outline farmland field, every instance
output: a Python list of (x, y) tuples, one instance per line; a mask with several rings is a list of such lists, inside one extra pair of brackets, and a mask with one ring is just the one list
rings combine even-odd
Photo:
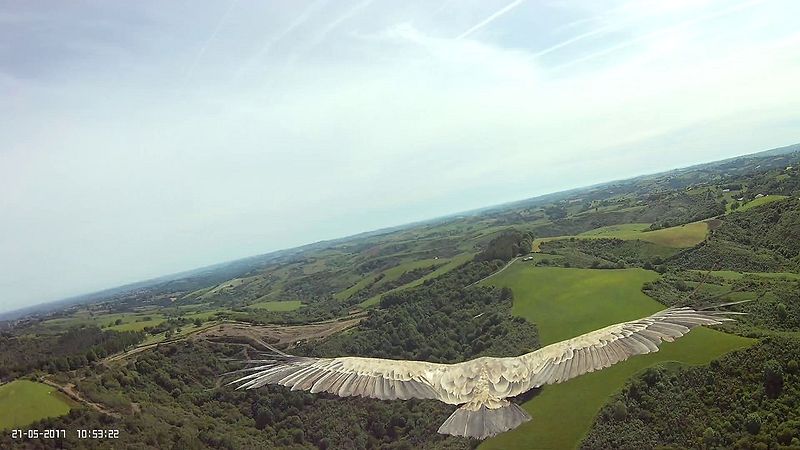
[(735, 211), (742, 212), (766, 204), (777, 201), (783, 200), (787, 198), (787, 196), (779, 195), (768, 195), (755, 199), (743, 205)]
[(426, 259), (407, 261), (387, 269), (382, 272), (383, 277), (376, 282), (375, 281), (376, 277), (371, 275), (364, 277), (355, 284), (344, 290), (334, 294), (334, 297), (341, 300), (349, 298), (371, 283), (375, 282), (375, 287), (389, 282), (394, 281), (406, 272), (416, 269), (438, 265), (444, 265), (450, 262), (450, 259), (444, 258), (440, 259), (428, 258)]
[(536, 252), (540, 251), (540, 245), (545, 242), (573, 237), (581, 239), (592, 239), (613, 238), (627, 240), (642, 240), (666, 247), (675, 248), (686, 248), (691, 247), (701, 242), (707, 237), (709, 229), (707, 222), (701, 221), (673, 227), (650, 231), (646, 231), (650, 223), (634, 223), (614, 225), (597, 228), (574, 236), (561, 236), (538, 238), (534, 240), (532, 250)]
[[(484, 283), (511, 288), (514, 293), (514, 313), (537, 324), (543, 346), (615, 323), (640, 318), (665, 308), (661, 304), (643, 294), (641, 285), (658, 277), (656, 273), (639, 269), (602, 270), (537, 267), (518, 263)], [(726, 353), (750, 345), (751, 340), (700, 327), (674, 343), (664, 343), (658, 353), (639, 356), (601, 371), (585, 375), (564, 383), (543, 388), (541, 393), (523, 405), (534, 419), (516, 429), (486, 441), (480, 447), (487, 449), (533, 449), (576, 448), (589, 428), (597, 413), (610, 397), (621, 389), (627, 379), (645, 368), (665, 362), (676, 362), (695, 365), (706, 364)]]
[(26, 426), (31, 423), (44, 418), (60, 416), (68, 413), (72, 406), (72, 401), (52, 387), (44, 384), (27, 380), (17, 380), (0, 386), (0, 430)]
[(264, 309), (268, 311), (281, 312), (291, 311), (299, 308), (304, 305), (298, 300), (293, 300), (291, 301), (264, 301), (252, 304), (248, 306), (248, 308), (255, 309)]
[(426, 280), (435, 278), (443, 274), (448, 272), (456, 267), (469, 261), (475, 254), (469, 253), (462, 253), (451, 258), (449, 262), (427, 275), (404, 285), (398, 287), (387, 292), (371, 297), (358, 305), (362, 307), (369, 307), (377, 305), (380, 301), (381, 297), (386, 294), (421, 285)]
[[(159, 313), (146, 312), (112, 313), (79, 311), (69, 316), (43, 321), (42, 326), (47, 329), (53, 331), (61, 331), (72, 327), (84, 325), (90, 326), (91, 325), (118, 331), (139, 331), (148, 326), (156, 326), (165, 320), (164, 316)], [(117, 325), (114, 323), (118, 320), (122, 322)]]
[(632, 224), (614, 225), (600, 228), (580, 234), (578, 237), (608, 238), (616, 238), (629, 240), (638, 239), (669, 247), (678, 248), (684, 248), (693, 246), (705, 239), (708, 232), (708, 225), (704, 222), (694, 222), (689, 224), (652, 231), (645, 231), (649, 226), (649, 224)]
[(796, 279), (794, 280), (800, 279), (800, 274), (788, 272), (746, 272), (726, 271), (711, 271), (710, 274), (727, 280), (736, 280), (741, 279), (745, 276), (751, 276), (763, 278), (773, 278)]
[(123, 318), (123, 324), (110, 326), (108, 329), (118, 331), (140, 331), (147, 327), (154, 327), (165, 321), (165, 318), (159, 314), (152, 315), (128, 317), (127, 320)]

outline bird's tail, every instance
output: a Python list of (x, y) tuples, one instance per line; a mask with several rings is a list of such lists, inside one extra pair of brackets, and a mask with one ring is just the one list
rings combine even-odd
[(503, 400), (498, 408), (490, 408), (483, 404), (479, 405), (466, 404), (456, 410), (438, 429), (439, 433), (480, 439), (484, 439), (515, 428), (525, 422), (531, 420), (531, 416), (516, 404)]

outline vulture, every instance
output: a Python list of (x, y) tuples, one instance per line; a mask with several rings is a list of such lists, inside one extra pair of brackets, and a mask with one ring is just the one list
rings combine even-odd
[(452, 405), (461, 405), (438, 429), (438, 433), (484, 439), (515, 428), (532, 418), (520, 406), (507, 400), (543, 385), (563, 382), (584, 374), (605, 368), (634, 356), (658, 351), (661, 341), (670, 342), (700, 325), (714, 325), (733, 320), (725, 315), (738, 313), (723, 311), (704, 311), (683, 307), (671, 307), (644, 318), (612, 325), (514, 357), (483, 357), (452, 364), (360, 357), (317, 358), (290, 355), (280, 352), (267, 359), (245, 361), (253, 365), (237, 372), (246, 374), (229, 383), (240, 389), (251, 389), (273, 384), (314, 393), (326, 392), (343, 397), (358, 396), (386, 400), (433, 399)]

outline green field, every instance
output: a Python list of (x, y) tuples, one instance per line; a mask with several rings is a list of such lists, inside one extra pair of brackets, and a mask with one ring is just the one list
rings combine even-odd
[(188, 300), (195, 299), (203, 295), (213, 289), (215, 287), (211, 286), (213, 287), (209, 287), (197, 290), (183, 296), (180, 300)]
[(0, 386), (0, 430), (14, 428), (23, 427), (38, 420), (48, 417), (57, 417), (68, 413), (73, 406), (73, 402), (53, 387), (40, 383), (27, 380), (16, 380), (4, 385)]
[(673, 248), (684, 248), (691, 247), (703, 241), (706, 237), (708, 233), (708, 227), (707, 223), (702, 221), (653, 231), (645, 231), (649, 226), (649, 224), (626, 224), (603, 227), (580, 234), (578, 237), (611, 238), (616, 238), (630, 240), (638, 239)]
[(255, 309), (263, 309), (268, 311), (281, 312), (285, 312), (294, 310), (299, 308), (303, 306), (302, 302), (298, 300), (294, 300), (292, 301), (263, 301), (252, 304), (248, 306), (248, 308)]
[[(646, 231), (650, 223), (634, 223), (613, 225), (598, 228), (579, 234), (573, 237), (587, 239), (615, 238), (626, 240), (642, 240), (666, 247), (675, 248), (686, 248), (691, 247), (701, 242), (707, 237), (709, 229), (707, 222), (701, 221), (653, 231)], [(532, 250), (536, 252), (540, 251), (540, 245), (545, 242), (569, 238), (574, 236), (557, 236), (553, 237), (539, 238), (534, 240)]]
[(369, 307), (377, 305), (380, 301), (380, 298), (384, 295), (417, 286), (421, 285), (425, 281), (429, 279), (435, 278), (443, 274), (468, 261), (474, 257), (474, 253), (463, 253), (457, 255), (450, 259), (448, 263), (442, 266), (425, 276), (406, 284), (393, 289), (389, 291), (372, 297), (360, 303), (359, 306), (364, 307)]
[(450, 261), (447, 259), (436, 259), (431, 258), (427, 259), (417, 260), (403, 263), (383, 271), (384, 277), (376, 283), (376, 286), (395, 280), (401, 276), (404, 273), (408, 271), (420, 268), (429, 267), (435, 265), (442, 265)]
[(375, 279), (375, 276), (371, 275), (363, 278), (353, 285), (342, 291), (338, 292), (333, 296), (338, 300), (344, 300), (350, 297), (359, 291), (364, 288)]
[[(420, 268), (427, 267), (434, 265), (443, 265), (451, 261), (446, 258), (439, 259), (429, 258), (427, 259), (407, 261), (390, 268), (382, 272), (384, 276), (374, 284), (378, 286), (397, 279), (404, 273), (408, 271)], [(334, 298), (341, 300), (347, 299), (371, 283), (377, 278), (373, 274), (361, 279), (352, 286), (344, 290), (334, 294)]]
[(742, 212), (766, 204), (777, 201), (783, 200), (789, 197), (780, 195), (779, 195), (768, 195), (755, 199), (743, 205), (735, 211)]
[[(43, 327), (52, 331), (63, 331), (72, 327), (84, 325), (88, 326), (92, 325), (111, 330), (122, 331), (139, 331), (148, 326), (155, 326), (166, 320), (162, 314), (153, 312), (109, 313), (99, 312), (95, 313), (91, 313), (85, 311), (79, 311), (69, 316), (50, 320), (42, 322)], [(118, 320), (123, 322), (119, 325), (113, 325)]]
[(577, 236), (584, 237), (610, 238), (631, 239), (637, 239), (650, 225), (650, 223), (630, 223), (626, 224), (613, 225), (597, 228), (580, 234)]
[[(743, 278), (745, 275), (763, 278), (780, 278), (800, 280), (800, 274), (788, 272), (745, 272), (727, 271), (721, 270), (723, 271), (710, 271), (711, 275), (728, 280), (737, 280)], [(704, 271), (698, 271), (696, 272), (707, 273)]]
[[(644, 317), (666, 307), (640, 292), (643, 283), (657, 279), (659, 274), (641, 269), (599, 270), (539, 267), (517, 263), (498, 275), (487, 280), (487, 284), (510, 287), (514, 293), (513, 313), (537, 324), (543, 346), (615, 323)], [(628, 379), (641, 370), (660, 363), (673, 362), (696, 365), (705, 364), (726, 353), (751, 344), (751, 340), (700, 327), (673, 343), (664, 343), (659, 352), (636, 357), (606, 369), (579, 377), (564, 383), (543, 388), (541, 393), (523, 405), (534, 419), (516, 429), (485, 441), (480, 447), (486, 449), (568, 449), (577, 447), (591, 426), (596, 415), (609, 398), (620, 390)]]
[[(109, 330), (122, 331), (140, 331), (147, 327), (155, 327), (165, 321), (165, 318), (159, 314), (151, 314), (144, 316), (123, 318), (123, 323), (119, 325), (115, 325), (108, 327)], [(147, 316), (152, 318), (148, 320), (145, 320)]]

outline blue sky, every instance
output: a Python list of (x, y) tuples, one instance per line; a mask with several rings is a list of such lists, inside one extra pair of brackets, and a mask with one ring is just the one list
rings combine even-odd
[(798, 122), (800, 63), (800, 2), (790, 1), (368, 1), (98, 1), (0, 1), (0, 311), (268, 251), (600, 182), (723, 158), (800, 141)]

